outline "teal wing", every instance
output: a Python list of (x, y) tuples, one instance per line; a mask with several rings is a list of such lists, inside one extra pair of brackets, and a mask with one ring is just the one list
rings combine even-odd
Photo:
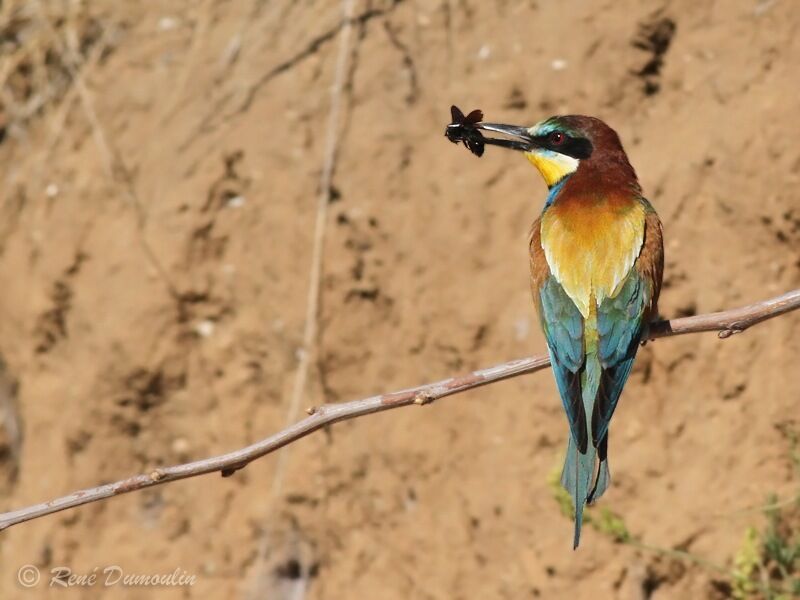
[(552, 366), (559, 391), (568, 419), (573, 439), (580, 452), (585, 453), (588, 445), (588, 435), (586, 414), (582, 400), (581, 375), (585, 361), (584, 336), (584, 320), (577, 307), (554, 277), (550, 275), (542, 284), (538, 291), (539, 311), (550, 354)]
[(598, 355), (602, 369), (597, 397), (593, 410), (591, 425), (593, 442), (597, 445), (602, 443), (607, 434), (610, 420), (613, 414), (623, 387), (630, 373), (639, 345), (653, 293), (653, 284), (633, 267), (616, 296), (604, 300), (597, 308), (598, 348)]

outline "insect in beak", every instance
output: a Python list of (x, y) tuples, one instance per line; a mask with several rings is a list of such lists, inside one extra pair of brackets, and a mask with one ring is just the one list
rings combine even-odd
[[(454, 104), (451, 108), (452, 122), (446, 127), (445, 135), (451, 142), (456, 143), (462, 142), (472, 153), (479, 157), (483, 155), (485, 145), (493, 145), (521, 151), (530, 151), (533, 146), (533, 140), (528, 130), (524, 127), (509, 125), (482, 122), (483, 114), (479, 109), (471, 111), (467, 116)], [(503, 138), (492, 138), (484, 136), (480, 130), (496, 132), (516, 138), (512, 140)]]
[(453, 143), (457, 144), (461, 142), (474, 154), (479, 157), (483, 155), (485, 138), (477, 128), (476, 124), (483, 120), (483, 112), (479, 109), (473, 110), (466, 117), (459, 108), (454, 105), (451, 108), (452, 123), (447, 126), (445, 132), (445, 136)]

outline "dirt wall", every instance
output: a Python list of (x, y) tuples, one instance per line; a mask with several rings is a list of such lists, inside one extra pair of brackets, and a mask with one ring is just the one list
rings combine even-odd
[[(3, 60), (7, 68), (0, 147), (0, 354), (4, 363), (0, 476), (3, 509), (16, 508), (127, 475), (244, 446), (285, 425), (303, 332), (319, 183), (341, 23), (339, 2), (90, 2), (73, 5), (59, 21), (55, 4), (5, 3)], [(322, 268), (319, 331), (303, 406), (394, 390), (545, 350), (529, 297), (526, 236), (547, 192), (538, 175), (522, 157), (491, 149), (479, 161), (441, 136), (452, 104), (481, 108), (492, 121), (529, 124), (559, 112), (595, 114), (616, 128), (665, 227), (666, 271), (660, 310), (669, 317), (735, 307), (800, 286), (800, 123), (797, 117), (800, 7), (792, 1), (444, 2), (356, 1)], [(790, 499), (798, 490), (785, 430), (798, 413), (800, 316), (789, 315), (722, 342), (713, 334), (658, 341), (643, 347), (611, 428), (613, 487), (598, 506), (620, 516), (636, 543), (623, 543), (589, 525), (579, 552), (571, 551), (572, 523), (561, 511), (548, 478), (559, 468), (568, 428), (549, 372), (501, 382), (421, 409), (403, 409), (335, 425), (224, 479), (212, 475), (137, 493), (30, 522), (0, 534), (0, 597), (64, 597), (63, 589), (20, 587), (16, 572), (23, 564), (85, 572), (115, 564), (129, 573), (170, 573), (177, 568), (197, 576), (194, 587), (82, 587), (72, 597), (325, 599), (610, 598), (732, 598), (731, 571), (748, 527), (762, 528), (768, 493)], [(682, 551), (724, 568), (721, 573), (673, 553)]]

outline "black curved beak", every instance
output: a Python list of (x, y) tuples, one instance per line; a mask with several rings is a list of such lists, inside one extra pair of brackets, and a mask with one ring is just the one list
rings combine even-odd
[(484, 137), (483, 141), (484, 143), (521, 151), (529, 151), (533, 149), (535, 145), (535, 141), (529, 132), (527, 128), (520, 126), (482, 122), (475, 124), (476, 128), (486, 131), (490, 131), (506, 135), (516, 139), (492, 138)]

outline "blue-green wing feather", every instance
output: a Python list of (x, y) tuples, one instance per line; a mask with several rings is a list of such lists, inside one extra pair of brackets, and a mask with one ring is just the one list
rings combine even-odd
[(605, 437), (620, 395), (631, 370), (645, 324), (645, 312), (652, 295), (652, 285), (633, 268), (623, 283), (619, 292), (613, 298), (606, 298), (597, 308), (597, 323), (599, 339), (598, 352), (602, 371), (598, 393), (592, 416), (592, 439), (595, 445), (599, 445)]
[(585, 361), (584, 344), (584, 320), (577, 307), (554, 277), (550, 276), (539, 289), (540, 315), (550, 354), (552, 366), (557, 384), (568, 419), (572, 436), (578, 448), (584, 453), (588, 444), (587, 420), (582, 400), (581, 381), (581, 372)]

